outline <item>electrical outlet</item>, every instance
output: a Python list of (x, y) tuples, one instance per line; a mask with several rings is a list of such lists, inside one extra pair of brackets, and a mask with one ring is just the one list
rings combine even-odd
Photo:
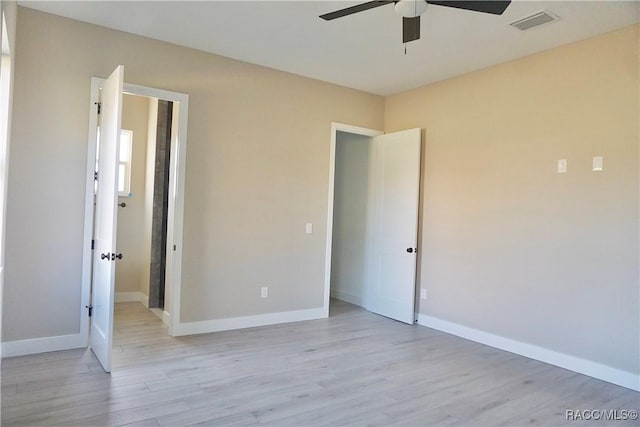
[(268, 287), (264, 286), (266, 287), (261, 287), (261, 298), (268, 298)]
[(420, 293), (420, 299), (422, 300), (426, 300), (427, 296), (427, 293), (425, 288), (421, 288)]
[(568, 164), (566, 159), (559, 159), (557, 165), (557, 173), (566, 173), (567, 171)]
[(592, 170), (595, 171), (603, 171), (603, 157), (601, 156), (595, 156), (594, 158), (593, 156)]

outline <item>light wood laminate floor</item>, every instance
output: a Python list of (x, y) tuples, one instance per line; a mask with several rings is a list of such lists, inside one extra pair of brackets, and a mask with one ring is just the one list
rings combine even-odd
[(217, 426), (236, 425), (305, 426), (370, 425), (443, 426), (544, 425), (638, 425), (638, 421), (567, 421), (565, 410), (639, 409), (639, 393), (608, 383), (422, 327), (402, 324), (339, 301), (332, 301), (332, 316), (328, 319), (177, 338), (169, 337), (162, 321), (138, 303), (117, 303), (113, 372), (105, 374), (89, 350), (73, 350), (4, 359), (2, 366), (2, 426), (61, 425), (72, 426), (103, 425), (176, 426), (197, 424)]

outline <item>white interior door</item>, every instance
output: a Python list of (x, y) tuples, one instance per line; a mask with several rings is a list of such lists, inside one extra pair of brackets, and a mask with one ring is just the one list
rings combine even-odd
[(98, 161), (98, 174), (94, 221), (94, 238), (95, 242), (93, 262), (92, 299), (93, 312), (91, 322), (90, 344), (93, 351), (106, 372), (110, 372), (112, 347), (116, 250), (117, 194), (119, 143), (121, 128), (122, 98), (124, 66), (118, 66), (104, 84), (101, 93), (100, 134)]
[(421, 147), (421, 129), (411, 129), (374, 137), (373, 141), (374, 147), (372, 171), (372, 205), (371, 224), (372, 236), (369, 263), (369, 286), (367, 298), (367, 310), (410, 324), (414, 324), (416, 269)]

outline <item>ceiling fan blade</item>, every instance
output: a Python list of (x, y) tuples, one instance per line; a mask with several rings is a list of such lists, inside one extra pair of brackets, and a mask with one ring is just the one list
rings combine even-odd
[(384, 0), (380, 1), (371, 1), (332, 12), (326, 14), (320, 15), (320, 18), (327, 20), (331, 20), (349, 15), (367, 10), (385, 5), (391, 3), (395, 2), (392, 0)]
[(420, 15), (412, 18), (403, 17), (403, 43), (411, 42), (420, 38)]
[(480, 1), (435, 1), (427, 0), (427, 3), (437, 5), (473, 11), (500, 15), (504, 12), (511, 2), (512, 1), (500, 1), (496, 0)]

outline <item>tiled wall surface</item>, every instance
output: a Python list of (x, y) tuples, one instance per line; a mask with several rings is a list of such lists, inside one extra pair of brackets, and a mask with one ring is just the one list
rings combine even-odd
[(172, 114), (173, 102), (159, 100), (158, 105), (157, 137), (156, 146), (152, 226), (151, 258), (150, 267), (149, 307), (164, 308), (164, 293), (166, 257), (166, 238), (168, 206), (168, 193)]

